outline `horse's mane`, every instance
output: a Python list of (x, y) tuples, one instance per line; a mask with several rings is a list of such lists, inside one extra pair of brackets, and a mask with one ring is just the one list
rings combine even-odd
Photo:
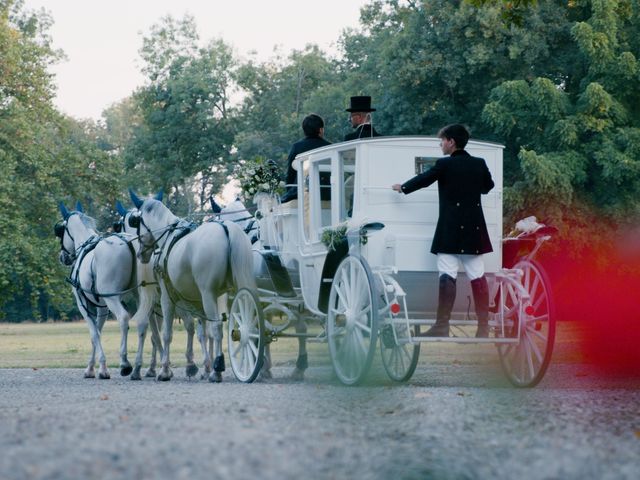
[(83, 225), (89, 229), (96, 231), (97, 231), (97, 227), (95, 219), (81, 212), (77, 212), (78, 215)]

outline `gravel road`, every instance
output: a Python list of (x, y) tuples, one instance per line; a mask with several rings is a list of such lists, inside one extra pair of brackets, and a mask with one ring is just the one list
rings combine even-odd
[(137, 383), (116, 375), (107, 381), (82, 379), (82, 369), (0, 369), (0, 478), (5, 479), (255, 479), (483, 479), (637, 479), (640, 468), (640, 378), (612, 378), (591, 373), (576, 364), (552, 364), (543, 382), (534, 389), (521, 390), (510, 387), (494, 366), (450, 363), (428, 364), (422, 361), (409, 384), (395, 385), (380, 377), (367, 386), (351, 388), (338, 385), (328, 364), (310, 368), (305, 383), (288, 382), (289, 367), (275, 367), (273, 380), (248, 385), (237, 383), (228, 369), (221, 384), (186, 380), (183, 369), (177, 367), (173, 381), (162, 383), (147, 379)]

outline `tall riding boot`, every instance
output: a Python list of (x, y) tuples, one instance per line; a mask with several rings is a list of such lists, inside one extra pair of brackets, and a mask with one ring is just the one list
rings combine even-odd
[(489, 336), (488, 315), (489, 294), (487, 281), (484, 275), (482, 277), (472, 280), (471, 283), (476, 313), (478, 321), (478, 326), (476, 334), (476, 338), (486, 338)]
[(456, 280), (448, 275), (444, 274), (439, 277), (439, 296), (436, 323), (421, 336), (432, 337), (449, 337), (449, 322), (456, 295)]

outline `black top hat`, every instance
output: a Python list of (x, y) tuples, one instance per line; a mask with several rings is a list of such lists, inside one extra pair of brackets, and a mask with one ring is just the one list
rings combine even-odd
[(371, 96), (352, 96), (350, 99), (351, 103), (350, 108), (346, 109), (347, 112), (372, 112), (377, 110), (371, 107)]

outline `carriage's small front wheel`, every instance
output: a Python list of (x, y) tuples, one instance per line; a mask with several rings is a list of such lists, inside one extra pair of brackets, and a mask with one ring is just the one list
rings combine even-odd
[[(420, 343), (412, 343), (408, 341), (411, 337), (408, 326), (404, 323), (393, 324), (391, 318), (389, 323), (385, 324), (381, 329), (380, 336), (380, 346), (382, 362), (386, 372), (391, 379), (398, 382), (404, 382), (410, 379), (414, 372), (418, 363), (420, 351)], [(419, 333), (419, 325), (413, 325), (413, 337)]]
[(348, 255), (338, 266), (331, 286), (327, 316), (327, 331), (330, 354), (335, 372), (341, 382), (348, 385), (353, 385), (361, 382), (369, 371), (375, 351), (378, 332), (377, 323), (377, 300), (373, 290), (373, 277), (365, 260), (359, 257)]
[(513, 268), (523, 270), (523, 275), (521, 281), (523, 286), (530, 296), (529, 305), (521, 308), (521, 300), (516, 290), (509, 288), (505, 289), (505, 303), (502, 307), (506, 320), (510, 322), (511, 327), (506, 333), (508, 337), (516, 337), (520, 327), (519, 343), (515, 344), (498, 345), (498, 349), (502, 367), (508, 379), (516, 387), (533, 387), (543, 378), (550, 361), (555, 339), (556, 322), (549, 281), (542, 267), (534, 261), (528, 260), (521, 260)]
[(234, 298), (229, 312), (228, 331), (228, 351), (233, 372), (237, 379), (246, 383), (253, 382), (259, 373), (264, 361), (265, 332), (263, 315), (261, 307), (257, 298), (251, 290), (244, 288), (238, 291)]

